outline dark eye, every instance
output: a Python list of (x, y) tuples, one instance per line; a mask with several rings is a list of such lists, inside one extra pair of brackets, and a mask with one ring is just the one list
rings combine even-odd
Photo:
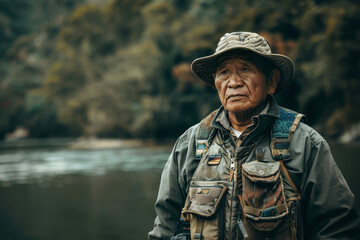
[(246, 71), (250, 71), (251, 70), (247, 67), (243, 67), (242, 66), (241, 71), (246, 72)]
[(218, 70), (217, 77), (223, 78), (226, 78), (227, 74), (228, 76), (229, 70), (227, 69), (223, 69), (219, 71)]
[(228, 70), (224, 70), (220, 72), (220, 75), (224, 75), (228, 73)]

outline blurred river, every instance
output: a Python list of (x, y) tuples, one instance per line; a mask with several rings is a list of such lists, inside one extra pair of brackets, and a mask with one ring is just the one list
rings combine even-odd
[[(125, 147), (97, 150), (72, 150), (67, 147), (72, 140), (68, 139), (60, 140), (30, 140), (11, 143), (0, 143), (0, 233), (1, 239), (12, 240), (18, 239), (27, 240), (53, 240), (104, 239), (108, 240), (115, 239), (139, 240), (147, 238), (147, 232), (151, 230), (155, 214), (153, 206), (156, 198), (161, 172), (171, 150), (170, 146), (150, 146)], [(359, 175), (358, 171), (360, 164), (358, 160), (360, 153), (360, 143), (346, 145), (335, 143), (330, 144), (338, 164), (355, 195), (359, 206), (360, 188)]]

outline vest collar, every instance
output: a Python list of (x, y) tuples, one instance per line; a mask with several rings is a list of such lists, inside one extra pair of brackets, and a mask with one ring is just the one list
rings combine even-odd
[[(256, 116), (253, 116), (252, 119), (254, 123), (256, 122), (258, 118), (263, 118), (265, 115), (265, 118), (273, 118), (278, 119), (280, 116), (279, 108), (276, 102), (276, 101), (272, 95), (271, 94), (268, 98), (268, 102), (267, 104), (260, 114)], [(227, 116), (228, 111), (227, 111), (222, 105), (218, 110), (210, 125), (212, 127), (228, 130), (229, 132), (230, 128), (230, 123)]]
[[(279, 119), (280, 115), (279, 108), (274, 97), (270, 95), (269, 97), (268, 95), (268, 102), (269, 106), (267, 111), (262, 111), (259, 115), (255, 116), (252, 117), (253, 125), (255, 125), (254, 129), (253, 129), (249, 135), (250, 138), (250, 134), (254, 137), (257, 135), (262, 133), (269, 125), (273, 124), (276, 119)], [(211, 127), (219, 129), (228, 133), (229, 133), (230, 129), (230, 123), (227, 117), (227, 109), (226, 111), (222, 105), (218, 110), (210, 125)], [(242, 145), (245, 144), (246, 140), (251, 140), (252, 136), (251, 139), (247, 137), (244, 141)]]

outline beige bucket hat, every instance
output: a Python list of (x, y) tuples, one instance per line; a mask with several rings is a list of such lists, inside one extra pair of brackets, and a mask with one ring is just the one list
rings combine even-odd
[(247, 50), (263, 57), (270, 61), (276, 68), (278, 68), (281, 74), (281, 78), (276, 89), (276, 93), (280, 92), (289, 86), (293, 79), (295, 69), (292, 60), (286, 56), (279, 54), (272, 54), (269, 42), (263, 37), (256, 33), (248, 32), (234, 32), (232, 33), (226, 33), (220, 40), (214, 54), (196, 59), (192, 62), (191, 67), (192, 72), (202, 81), (215, 88), (213, 74), (216, 70), (218, 57), (226, 53), (230, 53), (235, 50)]

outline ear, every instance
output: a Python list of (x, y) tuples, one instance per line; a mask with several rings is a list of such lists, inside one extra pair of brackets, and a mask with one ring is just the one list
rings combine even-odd
[(277, 87), (281, 77), (281, 75), (280, 71), (276, 68), (274, 68), (274, 70), (272, 72), (268, 85), (268, 94), (271, 95), (275, 93)]

